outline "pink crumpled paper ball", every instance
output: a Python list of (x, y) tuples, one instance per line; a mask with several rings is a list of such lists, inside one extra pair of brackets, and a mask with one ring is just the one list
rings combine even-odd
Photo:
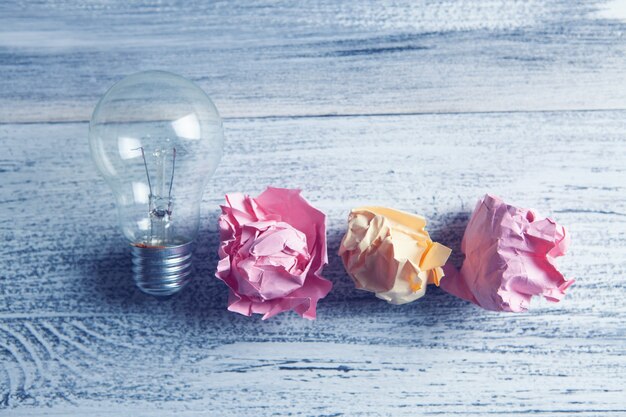
[(464, 234), (461, 248), (466, 257), (459, 272), (450, 263), (445, 266), (446, 278), (441, 281), (441, 288), (452, 294), (489, 310), (515, 312), (528, 311), (532, 296), (541, 295), (550, 301), (557, 302), (564, 298), (565, 290), (575, 281), (565, 279), (555, 264), (555, 258), (564, 255), (570, 243), (570, 239), (565, 228), (548, 218), (541, 218), (534, 210), (518, 208), (507, 204), (497, 197), (486, 195), (476, 206)]
[(321, 273), (327, 259), (325, 215), (310, 205), (300, 194), (300, 190), (269, 187), (255, 199), (239, 193), (226, 195), (226, 205), (221, 206), (222, 212), (219, 218), (220, 237), (221, 241), (216, 276), (229, 286), (228, 310), (249, 316), (253, 313), (263, 314), (263, 320), (285, 311), (292, 310), (304, 318), (315, 319), (317, 301), (326, 296), (332, 287), (332, 283), (322, 277)]

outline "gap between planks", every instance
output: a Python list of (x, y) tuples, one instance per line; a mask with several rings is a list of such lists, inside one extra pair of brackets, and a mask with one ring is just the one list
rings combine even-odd
[[(402, 117), (442, 115), (440, 116), (495, 114), (529, 114), (550, 113), (554, 114), (565, 113), (588, 113), (617, 112), (626, 111), (626, 108), (616, 107), (614, 108), (574, 109), (550, 109), (528, 110), (496, 110), (474, 111), (436, 111), (414, 112), (394, 112), (350, 113), (288, 114), (262, 115), (240, 116), (223, 116), (222, 120), (286, 120), (303, 119), (346, 118), (379, 117)], [(73, 119), (71, 120), (51, 120), (17, 121), (13, 122), (7, 121), (0, 121), (0, 126), (5, 125), (33, 125), (46, 124), (55, 125), (89, 123), (88, 119)]]

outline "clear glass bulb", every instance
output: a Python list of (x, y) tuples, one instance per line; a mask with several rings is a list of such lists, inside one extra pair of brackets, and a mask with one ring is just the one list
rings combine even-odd
[(148, 71), (131, 75), (117, 83), (104, 95), (94, 110), (89, 126), (89, 141), (93, 160), (114, 193), (121, 230), (132, 245), (134, 281), (143, 292), (157, 296), (174, 294), (189, 281), (192, 270), (191, 256), (192, 244), (198, 232), (200, 215), (200, 204), (204, 188), (216, 169), (221, 158), (223, 146), (222, 120), (213, 102), (197, 85), (177, 75), (161, 71)]

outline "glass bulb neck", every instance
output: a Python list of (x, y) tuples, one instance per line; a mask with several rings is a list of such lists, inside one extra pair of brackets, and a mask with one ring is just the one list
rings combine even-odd
[(173, 198), (168, 198), (166, 199), (150, 195), (149, 213), (150, 219), (150, 233), (145, 243), (152, 246), (166, 245), (172, 242), (173, 228), (172, 220)]

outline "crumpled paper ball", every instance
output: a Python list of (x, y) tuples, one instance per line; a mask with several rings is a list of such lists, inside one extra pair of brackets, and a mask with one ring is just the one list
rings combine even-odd
[(377, 297), (393, 304), (404, 304), (424, 296), (428, 282), (438, 285), (444, 274), (442, 268), (451, 253), (450, 249), (438, 243), (433, 242), (425, 228), (426, 222), (423, 217), (384, 207), (363, 207), (351, 210), (348, 221), (348, 229), (340, 245), (339, 253), (348, 274), (354, 282), (357, 288), (376, 293)]
[(317, 301), (326, 296), (332, 287), (332, 283), (321, 276), (322, 270), (327, 261), (325, 214), (310, 205), (300, 194), (300, 190), (269, 187), (255, 199), (238, 193), (226, 195), (226, 205), (221, 206), (222, 213), (219, 219), (220, 238), (219, 259), (216, 276), (229, 286), (228, 310), (249, 316), (253, 313), (263, 314), (263, 320), (282, 312), (292, 310), (304, 318), (315, 319)]
[(566, 290), (574, 281), (565, 279), (555, 266), (555, 258), (564, 255), (570, 242), (566, 229), (549, 218), (542, 218), (534, 210), (520, 208), (504, 203), (500, 198), (487, 194), (476, 206), (464, 234), (461, 247), (465, 257), (461, 270), (457, 271), (452, 265), (445, 266), (447, 278), (441, 283), (441, 288), (452, 294), (489, 310), (515, 312), (523, 312), (529, 308), (531, 298), (535, 295), (541, 295), (550, 301), (557, 302), (563, 298)]

